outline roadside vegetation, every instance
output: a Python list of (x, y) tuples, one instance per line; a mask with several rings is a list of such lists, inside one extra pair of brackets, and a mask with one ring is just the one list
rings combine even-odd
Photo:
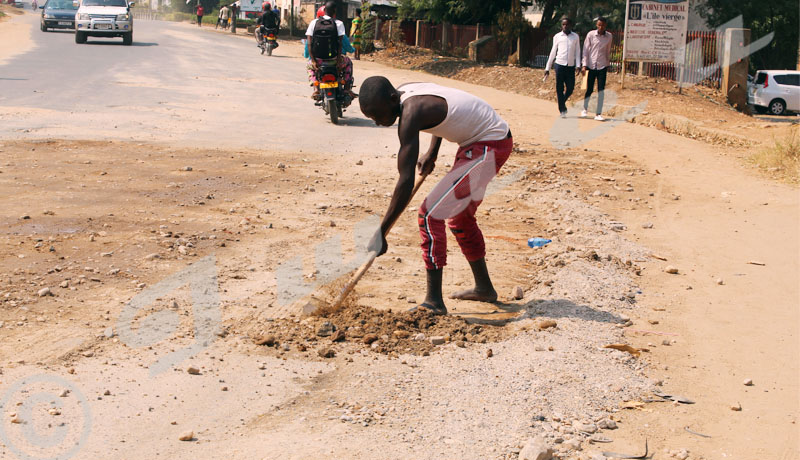
[(19, 15), (24, 13), (19, 9), (10, 5), (4, 4), (0, 4), (0, 21), (1, 21), (13, 14), (14, 15)]
[(796, 184), (800, 182), (800, 137), (795, 129), (791, 134), (781, 139), (776, 139), (773, 145), (764, 148), (751, 157), (752, 162), (760, 168), (788, 182)]

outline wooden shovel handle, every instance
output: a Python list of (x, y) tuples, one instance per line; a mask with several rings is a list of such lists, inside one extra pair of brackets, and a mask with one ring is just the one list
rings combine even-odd
[[(336, 310), (350, 293), (366, 272), (371, 266), (377, 257), (377, 252), (373, 251), (369, 253), (369, 258), (358, 270), (354, 276), (342, 290), (332, 304), (332, 310)], [(409, 203), (421, 186), (427, 175), (421, 175), (417, 180), (412, 190)], [(391, 229), (395, 224), (397, 219), (393, 220), (384, 233), (384, 237), (386, 237)]]

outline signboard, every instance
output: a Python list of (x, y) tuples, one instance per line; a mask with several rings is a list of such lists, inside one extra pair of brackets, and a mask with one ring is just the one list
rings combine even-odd
[(630, 61), (671, 62), (683, 63), (689, 12), (689, 0), (627, 0), (625, 28), (623, 47), (623, 59)]
[(259, 12), (262, 10), (262, 6), (263, 0), (240, 0), (241, 11), (246, 13), (249, 12)]

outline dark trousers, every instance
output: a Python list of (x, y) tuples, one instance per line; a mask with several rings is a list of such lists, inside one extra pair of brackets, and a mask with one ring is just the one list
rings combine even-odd
[(575, 80), (575, 66), (563, 66), (555, 63), (556, 88), (559, 111), (560, 113), (567, 112), (566, 101), (572, 94), (574, 90)]
[(607, 68), (601, 69), (588, 69), (587, 87), (584, 99), (584, 109), (588, 110), (589, 99), (593, 92), (593, 88), (596, 80), (597, 81), (598, 97), (596, 114), (600, 115), (602, 112), (604, 97), (604, 91), (606, 82)]

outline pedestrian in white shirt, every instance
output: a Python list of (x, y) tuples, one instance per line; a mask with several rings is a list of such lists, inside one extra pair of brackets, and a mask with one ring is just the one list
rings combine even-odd
[(589, 99), (593, 92), (593, 88), (596, 80), (598, 89), (597, 106), (595, 120), (602, 121), (606, 120), (602, 116), (602, 111), (607, 72), (610, 61), (611, 50), (613, 39), (612, 34), (606, 30), (607, 26), (607, 19), (601, 16), (596, 19), (596, 25), (597, 29), (589, 32), (585, 39), (583, 53), (583, 64), (582, 73), (588, 71), (587, 83), (587, 87), (584, 99), (584, 108), (580, 117), (588, 117), (588, 112)]
[(559, 111), (563, 119), (567, 113), (566, 100), (573, 94), (576, 73), (580, 71), (581, 65), (581, 56), (579, 36), (572, 31), (573, 23), (572, 19), (565, 17), (561, 20), (562, 31), (553, 37), (553, 44), (545, 70), (545, 79), (549, 75), (549, 71), (555, 62), (556, 88)]

